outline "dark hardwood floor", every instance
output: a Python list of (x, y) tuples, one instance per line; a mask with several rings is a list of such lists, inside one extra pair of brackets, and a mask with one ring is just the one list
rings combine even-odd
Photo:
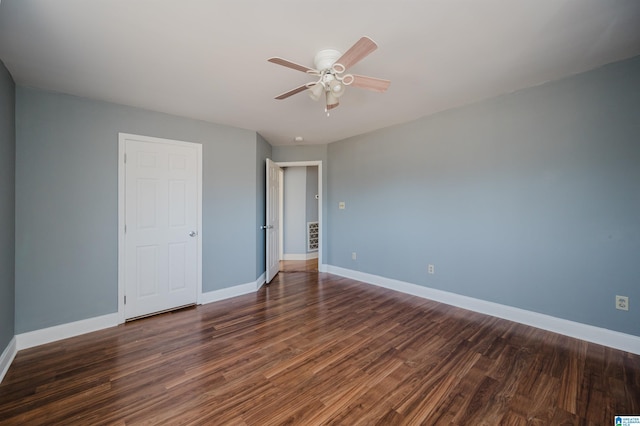
[(279, 274), (269, 286), (253, 294), (161, 315), (19, 352), (0, 387), (0, 424), (38, 425), (163, 424), (260, 425), (292, 424), (307, 425), (332, 424), (350, 425), (441, 424), (474, 425), (576, 424), (611, 425), (615, 414), (640, 414), (640, 356), (635, 355), (326, 274), (291, 272)]

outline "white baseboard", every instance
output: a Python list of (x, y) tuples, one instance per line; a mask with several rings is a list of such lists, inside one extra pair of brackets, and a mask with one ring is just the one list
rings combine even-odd
[(431, 288), (401, 281), (330, 265), (321, 265), (326, 268), (326, 272), (370, 284), (432, 300), (454, 306), (531, 326), (575, 338), (625, 351), (636, 354), (640, 354), (640, 337), (581, 323), (576, 322), (526, 310)]
[[(114, 313), (96, 317), (19, 334), (14, 337), (14, 351), (25, 349), (95, 331), (119, 325), (119, 317), (118, 313)], [(209, 303), (257, 291), (265, 283), (265, 274), (262, 274), (256, 281), (224, 289), (203, 293), (201, 303)], [(4, 362), (5, 353), (0, 360), (0, 369), (4, 366)]]
[(17, 352), (16, 337), (14, 336), (9, 343), (0, 356), (0, 383), (1, 383), (9, 368)]
[(261, 275), (256, 281), (256, 291), (260, 289), (266, 282), (266, 271), (261, 274)]
[[(325, 264), (319, 264), (318, 267), (318, 271), (323, 273), (327, 273), (329, 270), (329, 266), (331, 265)], [(338, 275), (337, 273), (336, 275)]]
[(119, 325), (119, 317), (118, 313), (114, 313), (78, 321), (24, 333), (16, 335), (17, 345), (17, 349), (21, 350), (60, 340)]
[(318, 258), (318, 252), (311, 252), (313, 253), (299, 254), (285, 254), (282, 256), (282, 260), (309, 260)]
[[(13, 338), (0, 356), (0, 382), (1, 382), (15, 356), (17, 351), (68, 338), (119, 325), (119, 313), (110, 314), (96, 317), (19, 334)], [(256, 281), (202, 294), (201, 303), (204, 304), (254, 292), (260, 289), (264, 285), (266, 276), (264, 272)]]
[(202, 294), (201, 304), (207, 304), (255, 292), (260, 289), (265, 282), (266, 273), (263, 273), (256, 281), (238, 285), (235, 286), (208, 292)]

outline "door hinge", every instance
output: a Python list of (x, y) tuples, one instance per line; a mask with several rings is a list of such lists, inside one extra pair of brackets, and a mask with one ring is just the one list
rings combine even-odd
[(124, 297), (124, 304), (126, 304), (126, 294)]
[(127, 226), (125, 223), (124, 228), (124, 232), (126, 235), (127, 230)]
[(125, 152), (124, 157), (124, 162), (126, 165), (127, 161), (127, 155)]

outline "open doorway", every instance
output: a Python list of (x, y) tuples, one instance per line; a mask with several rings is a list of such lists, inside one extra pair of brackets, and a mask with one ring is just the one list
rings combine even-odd
[[(277, 227), (278, 244), (267, 244), (267, 260), (273, 255), (273, 248), (277, 247), (278, 270), (286, 272), (297, 271), (316, 272), (322, 268), (322, 165), (321, 161), (271, 163), (278, 168), (278, 178), (278, 188), (267, 192), (267, 206), (271, 205), (272, 216), (278, 216), (277, 223), (273, 223), (269, 229)], [(277, 196), (277, 200), (271, 199), (270, 194)], [(277, 214), (274, 208), (273, 204), (277, 205)]]
[(281, 211), (280, 219), (281, 223), (279, 236), (281, 249), (280, 268), (282, 272), (318, 272), (319, 240), (319, 198), (318, 165), (303, 165), (299, 166), (291, 165), (281, 168), (281, 187), (279, 204)]

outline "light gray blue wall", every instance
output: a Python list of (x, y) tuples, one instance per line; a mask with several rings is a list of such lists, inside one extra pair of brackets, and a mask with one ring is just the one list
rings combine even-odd
[[(579, 75), (424, 118), (420, 120), (331, 144), (328, 148), (329, 263), (335, 265), (640, 336), (640, 56)], [(614, 295), (630, 296), (630, 312), (614, 310)], [(435, 264), (435, 275), (427, 275), (428, 263)], [(338, 201), (346, 201), (346, 210), (338, 210)], [(351, 251), (358, 251), (358, 261), (351, 261)]]
[(306, 235), (305, 231), (306, 225), (306, 167), (284, 167), (283, 202), (283, 251), (284, 255), (291, 254), (306, 254)]
[(264, 230), (260, 229), (261, 226), (266, 224), (266, 159), (271, 158), (272, 148), (270, 144), (260, 135), (256, 134), (256, 220), (256, 279), (262, 275), (266, 269), (266, 235)]
[[(308, 166), (306, 169), (306, 222), (314, 222), (318, 221), (318, 201), (315, 196), (318, 194), (318, 166)], [(308, 236), (306, 233), (306, 226), (305, 228), (305, 236), (307, 240)], [(310, 252), (307, 247), (306, 252)], [(315, 252), (317, 250), (311, 250)]]
[(297, 146), (273, 146), (272, 151), (273, 161), (280, 162), (309, 161), (326, 161), (327, 157), (327, 145), (299, 145)]
[(2, 353), (14, 336), (15, 332), (14, 324), (15, 288), (14, 284), (15, 236), (15, 87), (12, 77), (0, 60), (0, 272), (0, 353)]
[(18, 87), (16, 99), (16, 334), (97, 316), (117, 311), (117, 173), (118, 132), (122, 132), (201, 143), (203, 147), (203, 288), (204, 292), (255, 281), (257, 244), (256, 233), (257, 192), (256, 163), (258, 143), (254, 132), (113, 104)]

